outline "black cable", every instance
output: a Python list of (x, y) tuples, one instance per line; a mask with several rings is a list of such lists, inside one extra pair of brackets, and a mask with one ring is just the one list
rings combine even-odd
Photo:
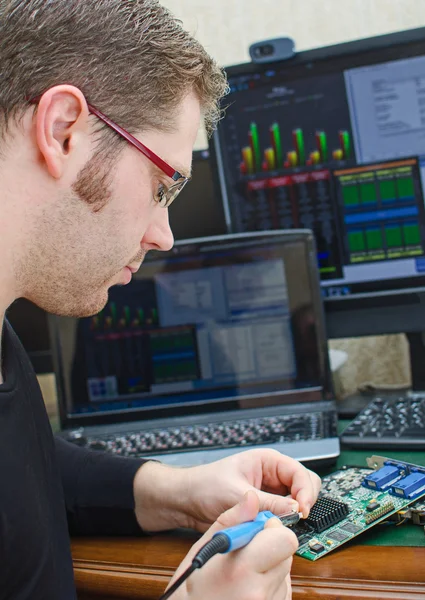
[(196, 570), (197, 566), (192, 563), (192, 564), (176, 581), (165, 593), (165, 594), (160, 597), (160, 600), (168, 600), (170, 597), (182, 584), (191, 574), (192, 572)]
[(205, 544), (197, 554), (193, 560), (191, 565), (176, 581), (165, 594), (161, 596), (159, 600), (168, 600), (170, 597), (195, 570), (202, 567), (208, 560), (218, 553), (225, 553), (229, 548), (230, 542), (228, 537), (223, 534), (218, 534)]

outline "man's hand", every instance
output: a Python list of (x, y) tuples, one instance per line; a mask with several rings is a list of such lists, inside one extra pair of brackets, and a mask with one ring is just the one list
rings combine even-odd
[(297, 461), (271, 449), (254, 449), (249, 451), (238, 453), (222, 460), (205, 465), (189, 468), (175, 468), (153, 462), (149, 462), (142, 466), (136, 475), (134, 484), (137, 520), (145, 531), (157, 531), (179, 527), (191, 527), (203, 532), (225, 511), (237, 504), (248, 491), (255, 490), (259, 500), (259, 511), (268, 510), (277, 515), (293, 510), (301, 511), (306, 518), (317, 497), (321, 486), (320, 478)]
[[(292, 556), (298, 546), (298, 542), (293, 532), (286, 528), (276, 519), (271, 519), (266, 524), (264, 530), (257, 534), (249, 544), (240, 550), (224, 555), (216, 555), (199, 570), (192, 573), (186, 581), (172, 596), (172, 600), (234, 600), (238, 598), (245, 600), (255, 599), (270, 600), (290, 600), (292, 596), (291, 591), (290, 570), (292, 562)], [(259, 499), (255, 493), (251, 491), (244, 496), (241, 502), (220, 516), (216, 522), (191, 550), (180, 566), (173, 578), (170, 585), (190, 566), (195, 555), (206, 542), (210, 540), (213, 534), (222, 529), (255, 519), (259, 509)]]

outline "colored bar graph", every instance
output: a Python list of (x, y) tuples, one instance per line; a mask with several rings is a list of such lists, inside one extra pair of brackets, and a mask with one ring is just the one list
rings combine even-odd
[(326, 133), (323, 131), (319, 131), (315, 133), (317, 147), (320, 154), (321, 161), (322, 163), (327, 162), (328, 158), (328, 151)]
[(317, 164), (319, 164), (321, 160), (321, 156), (319, 151), (317, 150), (310, 153), (309, 163), (314, 165)]
[(302, 129), (298, 128), (293, 130), (292, 134), (293, 138), (293, 142), (295, 147), (298, 158), (298, 165), (304, 165), (306, 160), (304, 138)]
[(254, 173), (254, 159), (252, 149), (250, 146), (247, 146), (242, 149), (242, 153), (243, 163), (245, 167), (246, 174), (250, 174)]
[(343, 151), (343, 155), (345, 159), (349, 159), (351, 155), (351, 149), (350, 136), (348, 132), (344, 130), (340, 130), (338, 133), (341, 146), (341, 147)]
[(291, 151), (287, 153), (287, 156), (288, 166), (293, 167), (297, 166), (298, 162), (298, 156), (296, 151)]
[(250, 127), (250, 130), (252, 145), (254, 161), (255, 170), (258, 171), (261, 169), (261, 165), (262, 161), (260, 147), (258, 131), (257, 123), (253, 122)]
[(266, 165), (267, 170), (274, 170), (276, 167), (276, 161), (275, 152), (274, 148), (266, 148), (264, 152), (264, 158)]
[(276, 163), (278, 168), (282, 168), (283, 164), (283, 156), (281, 140), (279, 125), (275, 123), (271, 126), (270, 131), (272, 139), (272, 144), (275, 151)]
[(292, 128), (291, 137), (292, 144), (288, 147), (282, 141), (282, 135), (279, 123), (273, 121), (268, 128), (268, 144), (264, 135), (266, 131), (260, 131), (258, 124), (253, 121), (250, 125), (247, 134), (247, 145), (241, 148), (242, 160), (240, 164), (240, 173), (250, 175), (266, 170), (298, 167), (306, 165), (314, 166), (326, 163), (331, 158), (336, 161), (341, 161), (350, 157), (352, 153), (350, 134), (347, 130), (339, 130), (337, 135), (340, 147), (336, 148), (330, 152), (328, 145), (328, 134), (323, 130), (318, 129), (314, 134), (314, 140), (309, 129), (306, 138), (304, 130), (300, 127)]

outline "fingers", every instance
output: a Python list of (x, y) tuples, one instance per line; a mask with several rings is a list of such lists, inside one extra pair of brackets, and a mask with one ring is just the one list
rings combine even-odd
[(269, 586), (273, 591), (272, 596), (273, 600), (291, 600), (292, 596), (291, 579), (290, 573), (292, 566), (293, 558), (291, 557), (264, 575), (270, 582)]
[[(301, 512), (303, 513), (304, 518), (307, 518), (311, 508), (317, 499), (317, 497), (321, 487), (321, 480), (316, 474), (309, 470), (305, 469), (306, 473), (303, 473), (303, 478), (300, 482), (301, 477), (295, 478), (291, 493), (299, 503)], [(305, 483), (307, 474), (309, 480), (307, 484)]]
[[(305, 518), (308, 516), (311, 507), (316, 500), (321, 486), (320, 478), (314, 473), (307, 469), (296, 460), (270, 449), (271, 450), (252, 450), (252, 456), (256, 453), (261, 462), (263, 476), (261, 486), (263, 492), (259, 494), (260, 500), (260, 510), (270, 510), (276, 514), (282, 514), (288, 511), (290, 499), (281, 494), (290, 492), (290, 496), (298, 502), (300, 510)], [(297, 510), (295, 504), (293, 509)]]
[(253, 520), (257, 517), (259, 510), (259, 500), (256, 491), (247, 491), (239, 503), (229, 509), (220, 515), (215, 523), (209, 527), (209, 528), (196, 544), (191, 549), (190, 555), (194, 556), (199, 549), (208, 541), (212, 538), (213, 534), (225, 528), (231, 527), (245, 522)]
[(259, 510), (259, 499), (257, 493), (254, 491), (247, 491), (240, 502), (220, 515), (217, 520), (210, 529), (209, 533), (214, 532), (213, 527), (217, 531), (223, 528), (227, 528), (238, 524), (253, 520), (257, 517)]
[(291, 579), (290, 574), (288, 574), (285, 579), (284, 585), (284, 589), (282, 589), (280, 595), (277, 595), (277, 598), (281, 598), (283, 600), (292, 600), (292, 590)]
[(266, 524), (264, 530), (257, 534), (253, 540), (246, 546), (240, 550), (240, 560), (242, 560), (248, 570), (252, 570), (258, 573), (265, 573), (280, 565), (282, 566), (282, 578), (288, 574), (290, 567), (290, 562), (284, 563), (294, 554), (298, 547), (298, 541), (294, 533), (289, 529), (283, 526), (278, 519), (270, 519)]
[(280, 483), (286, 485), (290, 491), (292, 497), (298, 501), (300, 510), (306, 519), (312, 506), (316, 501), (321, 485), (320, 478), (314, 473), (307, 469), (297, 461), (288, 457), (281, 455), (277, 460), (277, 475)]
[(300, 510), (299, 503), (290, 496), (283, 496), (267, 492), (261, 491), (257, 493), (260, 503), (260, 510), (270, 510), (273, 514), (277, 516), (285, 514), (292, 511), (299, 512)]

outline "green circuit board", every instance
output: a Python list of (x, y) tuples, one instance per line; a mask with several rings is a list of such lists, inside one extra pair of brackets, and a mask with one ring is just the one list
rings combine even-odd
[(309, 560), (315, 561), (371, 528), (425, 496), (425, 489), (418, 488), (414, 499), (396, 496), (390, 487), (384, 490), (370, 489), (362, 485), (365, 477), (381, 470), (385, 466), (385, 461), (389, 461), (399, 469), (399, 481), (419, 469), (425, 474), (425, 468), (382, 457), (373, 457), (367, 461), (369, 465), (373, 464), (376, 468), (345, 467), (324, 477), (322, 481), (322, 489), (308, 519), (301, 521), (292, 528), (299, 541), (299, 548), (296, 554)]

